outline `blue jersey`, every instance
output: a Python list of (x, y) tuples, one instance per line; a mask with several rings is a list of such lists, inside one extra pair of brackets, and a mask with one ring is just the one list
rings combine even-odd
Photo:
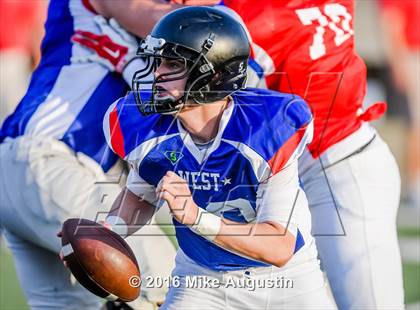
[(107, 146), (102, 129), (103, 116), (110, 105), (118, 98), (125, 95), (129, 87), (119, 75), (111, 73), (104, 67), (97, 63), (71, 64), (71, 56), (91, 55), (91, 51), (70, 42), (76, 28), (99, 34), (99, 29), (93, 19), (94, 14), (85, 7), (81, 0), (51, 0), (48, 11), (48, 15), (45, 27), (46, 32), (41, 47), (41, 62), (33, 74), (27, 93), (23, 98), (14, 113), (5, 120), (0, 131), (0, 143), (7, 137), (15, 137), (23, 135), (32, 135), (53, 137), (64, 142), (76, 152), (82, 152), (101, 164), (106, 172), (115, 162), (117, 158)]
[[(298, 97), (260, 89), (248, 89), (234, 94), (221, 119), (217, 136), (209, 149), (199, 149), (177, 119), (169, 115), (160, 115), (142, 116), (139, 112), (132, 94), (118, 100), (109, 110), (104, 120), (104, 131), (113, 150), (122, 158), (128, 161), (140, 179), (155, 187), (167, 171), (173, 171), (188, 181), (195, 203), (202, 208), (231, 220), (242, 223), (253, 222), (256, 217), (257, 192), (259, 184), (278, 173), (302, 151), (311, 136), (310, 127), (312, 116), (306, 103)], [(214, 270), (230, 270), (267, 265), (262, 262), (238, 255), (228, 251), (211, 242), (174, 220), (179, 245), (188, 256), (198, 263)], [(298, 230), (295, 252), (306, 242)]]

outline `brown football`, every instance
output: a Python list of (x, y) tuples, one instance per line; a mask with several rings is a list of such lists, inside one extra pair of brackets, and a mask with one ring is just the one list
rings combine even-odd
[(126, 302), (135, 300), (140, 295), (140, 272), (137, 261), (131, 249), (121, 236), (110, 230), (95, 222), (84, 219), (73, 218), (65, 221), (62, 228), (62, 252), (65, 260), (70, 270), (77, 280), (87, 289), (96, 295), (103, 298), (114, 299), (118, 299)]

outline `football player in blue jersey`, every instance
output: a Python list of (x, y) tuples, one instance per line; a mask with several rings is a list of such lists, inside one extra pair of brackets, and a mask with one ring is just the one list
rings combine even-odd
[[(128, 91), (128, 86), (121, 77), (98, 63), (78, 63), (73, 60), (91, 57), (91, 52), (71, 42), (70, 38), (80, 29), (88, 30), (99, 35), (103, 35), (104, 19), (97, 16), (98, 12), (108, 17), (114, 17), (139, 35), (149, 32), (152, 26), (162, 14), (181, 6), (164, 1), (156, 0), (105, 1), (99, 0), (50, 0), (40, 65), (33, 74), (29, 88), (16, 110), (3, 124), (0, 133), (0, 226), (5, 227), (8, 244), (13, 254), (18, 276), (29, 305), (33, 309), (98, 309), (103, 304), (99, 299), (71, 281), (70, 274), (62, 265), (58, 257), (61, 246), (55, 235), (65, 220), (70, 217), (85, 217), (93, 219), (102, 211), (106, 212), (121, 189), (117, 179), (121, 172), (117, 165), (117, 157), (107, 146), (102, 129), (102, 119), (109, 105)], [(148, 234), (156, 235), (128, 239), (142, 264), (142, 272), (152, 276), (164, 276), (170, 273), (175, 255), (172, 245), (156, 225), (150, 225)], [(145, 297), (154, 302), (161, 302), (165, 294), (164, 286), (143, 290)], [(129, 59), (120, 55), (118, 50), (111, 50), (114, 62), (123, 66)], [(117, 178), (109, 178), (116, 173)]]
[(130, 170), (126, 185), (114, 203), (105, 222), (128, 236), (146, 224), (155, 211), (167, 204), (173, 217), (179, 248), (172, 277), (165, 279), (171, 286), (162, 309), (260, 309), (334, 309), (335, 305), (328, 294), (318, 260), (315, 242), (310, 233), (311, 223), (307, 200), (299, 184), (297, 160), (312, 136), (312, 116), (305, 102), (298, 97), (267, 90), (244, 89), (249, 51), (249, 44), (245, 30), (230, 15), (209, 7), (191, 7), (177, 10), (164, 16), (140, 45), (139, 54), (147, 63), (135, 73), (132, 84), (133, 91), (110, 106), (104, 118), (104, 132), (111, 149), (129, 164)]

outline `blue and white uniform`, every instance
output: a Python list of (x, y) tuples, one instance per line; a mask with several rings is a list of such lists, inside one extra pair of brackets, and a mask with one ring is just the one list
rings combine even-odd
[[(70, 41), (76, 29), (100, 34), (100, 29), (94, 21), (94, 13), (83, 5), (84, 0), (51, 0), (45, 27), (46, 32), (42, 44), (41, 62), (33, 74), (28, 90), (15, 112), (6, 119), (0, 130), (0, 226), (5, 227), (5, 234), (13, 254), (18, 275), (29, 305), (33, 309), (62, 309), (71, 307), (75, 309), (100, 309), (101, 301), (81, 286), (72, 284), (69, 272), (57, 258), (61, 248), (60, 239), (55, 236), (67, 218), (78, 217), (95, 219), (109, 211), (115, 198), (121, 190), (118, 178), (112, 182), (104, 172), (121, 173), (121, 169), (115, 169), (118, 158), (107, 145), (102, 128), (103, 117), (111, 104), (118, 98), (125, 95), (129, 88), (120, 75), (111, 72), (98, 62), (72, 63), (71, 59), (90, 55), (90, 51)], [(135, 238), (136, 244), (127, 239), (138, 259), (143, 274), (154, 276), (168, 276), (174, 264), (175, 249), (157, 225), (149, 225), (151, 236)], [(166, 287), (142, 290), (144, 297), (155, 302), (162, 302)]]
[(110, 72), (104, 67), (96, 63), (72, 64), (70, 58), (90, 55), (90, 51), (71, 42), (71, 37), (77, 29), (98, 33), (99, 29), (93, 19), (94, 14), (85, 7), (80, 0), (64, 0), (60, 1), (51, 1), (45, 26), (46, 33), (41, 46), (42, 54), (41, 62), (33, 74), (28, 91), (13, 114), (5, 120), (0, 132), (0, 143), (7, 137), (15, 138), (22, 135), (52, 137), (63, 142), (76, 152), (81, 152), (93, 159), (106, 171), (115, 163), (116, 157), (108, 148), (102, 132), (102, 122), (103, 116), (110, 104), (127, 92), (130, 88), (119, 75)]
[[(316, 257), (316, 248), (310, 232), (310, 217), (306, 199), (300, 188), (297, 176), (297, 159), (312, 136), (312, 116), (305, 102), (298, 97), (260, 89), (249, 89), (234, 93), (221, 118), (218, 132), (213, 142), (205, 148), (195, 144), (192, 138), (177, 119), (170, 115), (142, 116), (138, 110), (133, 95), (129, 94), (111, 106), (104, 119), (104, 131), (109, 144), (118, 155), (129, 163), (132, 168), (127, 183), (128, 190), (159, 207), (163, 203), (155, 196), (155, 189), (167, 171), (173, 171), (188, 181), (195, 203), (201, 208), (239, 223), (275, 221), (283, 225), (296, 237), (295, 254), (286, 266), (300, 265), (304, 262), (312, 262), (317, 274), (317, 283), (323, 283)], [(180, 248), (173, 276), (198, 275), (217, 276), (252, 270), (272, 270), (273, 266), (224, 249), (173, 219)], [(203, 296), (200, 291), (188, 293), (189, 288), (184, 286), (171, 289), (164, 306), (172, 309), (208, 300), (207, 307), (216, 307), (211, 300), (221, 300), (217, 296), (222, 288), (211, 290)], [(256, 292), (256, 299), (247, 308), (261, 307), (260, 294)], [(244, 307), (224, 301), (220, 306)], [(324, 297), (324, 285), (311, 287), (311, 289), (320, 289)], [(279, 187), (269, 186), (273, 179)], [(280, 302), (274, 298), (272, 306)], [(288, 268), (275, 268), (280, 271)], [(245, 292), (238, 290), (239, 295)]]

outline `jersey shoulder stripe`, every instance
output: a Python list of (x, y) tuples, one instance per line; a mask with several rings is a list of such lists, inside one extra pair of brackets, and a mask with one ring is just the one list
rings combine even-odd
[(112, 109), (109, 115), (109, 123), (110, 135), (113, 139), (110, 139), (110, 146), (115, 153), (122, 158), (126, 157), (125, 156), (124, 144), (124, 140), (120, 124), (118, 117), (118, 114), (117, 105), (115, 104)]
[(313, 133), (313, 120), (308, 125), (294, 133), (278, 150), (268, 162), (270, 167), (273, 175), (277, 173), (285, 167), (292, 161), (300, 157), (303, 152), (306, 145), (312, 141)]
[(150, 140), (154, 141), (161, 136), (165, 136), (177, 133), (177, 126), (174, 118), (170, 116), (156, 114), (148, 116), (143, 116), (138, 109), (133, 93), (129, 92), (126, 96), (119, 99), (113, 104), (110, 107), (105, 115), (103, 124), (104, 132), (108, 144), (112, 149), (120, 158), (125, 159), (139, 146)]
[[(241, 143), (237, 145), (238, 150), (245, 154), (252, 154), (255, 163), (259, 163), (266, 167), (256, 166), (256, 170), (266, 170), (267, 165), (270, 169), (272, 174), (276, 173), (286, 166), (288, 162), (299, 156), (307, 143), (309, 143), (312, 137), (312, 115), (309, 107), (304, 100), (297, 96), (290, 94), (286, 94), (268, 90), (247, 88), (246, 90), (235, 93), (234, 97), (236, 108), (233, 116), (225, 131), (223, 139), (233, 141), (240, 141)], [(261, 176), (267, 173), (258, 173)], [(264, 163), (260, 160), (263, 159)]]

